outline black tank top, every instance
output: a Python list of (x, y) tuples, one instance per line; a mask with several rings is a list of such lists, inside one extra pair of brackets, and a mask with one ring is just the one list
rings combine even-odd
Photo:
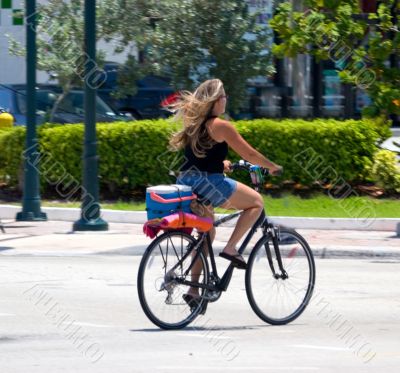
[[(214, 144), (210, 149), (205, 149), (205, 158), (200, 158), (196, 157), (191, 148), (189, 144), (184, 148), (185, 162), (179, 171), (198, 170), (203, 172), (214, 173), (223, 173), (224, 169), (223, 161), (225, 160), (228, 152), (228, 145), (225, 141), (223, 142)], [(215, 116), (207, 118), (203, 125), (210, 119), (215, 118)]]

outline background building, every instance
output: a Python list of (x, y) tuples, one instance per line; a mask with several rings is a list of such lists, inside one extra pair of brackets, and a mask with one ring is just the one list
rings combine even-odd
[[(26, 65), (25, 58), (14, 56), (9, 53), (9, 42), (6, 35), (8, 34), (21, 43), (25, 45), (26, 33), (24, 22), (24, 8), (25, 0), (0, 0), (0, 84), (24, 84), (26, 81)], [(102, 40), (98, 44), (98, 48), (106, 52), (106, 60), (121, 63), (125, 62), (128, 52), (132, 54), (137, 53), (135, 46), (126, 49), (123, 53), (117, 54), (114, 53), (115, 46), (111, 43), (106, 43)], [(50, 78), (48, 74), (39, 70), (37, 73), (37, 83), (45, 83), (49, 82)], [(47, 4), (46, 0), (38, 0), (37, 4)]]
[(10, 34), (17, 40), (21, 42), (25, 42), (24, 15), (24, 0), (0, 0), (0, 84), (17, 83), (25, 83), (26, 79), (25, 64), (24, 58), (13, 56), (8, 53), (8, 39), (5, 34)]

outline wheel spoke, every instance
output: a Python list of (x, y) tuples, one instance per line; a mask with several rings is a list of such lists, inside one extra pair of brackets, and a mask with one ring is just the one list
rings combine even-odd
[(177, 259), (178, 262), (180, 259), (176, 249), (171, 239), (172, 238), (169, 238), (171, 245), (174, 251), (175, 255)]
[(166, 258), (165, 260), (164, 255), (160, 245), (158, 245), (164, 264), (165, 269), (166, 267)]

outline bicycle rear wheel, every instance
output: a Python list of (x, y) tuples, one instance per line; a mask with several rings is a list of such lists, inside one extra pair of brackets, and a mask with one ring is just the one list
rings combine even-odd
[[(182, 280), (191, 280), (192, 270), (187, 276), (183, 275), (192, 262), (192, 254), (188, 254), (188, 249), (192, 247), (196, 240), (191, 236), (182, 232), (176, 231), (171, 231), (163, 234), (154, 240), (147, 249), (141, 261), (138, 274), (138, 279), (137, 283), (139, 299), (142, 307), (147, 317), (156, 325), (163, 329), (179, 329), (184, 327), (197, 317), (205, 301), (204, 297), (198, 307), (190, 307), (184, 300), (182, 296), (188, 292), (190, 286), (179, 283)], [(201, 266), (197, 283), (202, 284), (208, 283), (209, 274), (208, 263), (201, 252), (199, 258)], [(204, 296), (204, 290), (200, 288), (200, 295)], [(182, 258), (184, 259), (180, 265), (176, 266)]]
[(293, 230), (283, 229), (280, 233), (279, 249), (284, 269), (288, 276), (285, 280), (274, 275), (272, 267), (277, 275), (281, 274), (277, 261), (272, 239), (269, 235), (263, 236), (257, 243), (249, 257), (245, 280), (247, 297), (253, 310), (263, 321), (275, 325), (287, 324), (300, 316), (307, 306), (311, 298), (315, 282), (315, 265), (312, 251), (303, 237)]

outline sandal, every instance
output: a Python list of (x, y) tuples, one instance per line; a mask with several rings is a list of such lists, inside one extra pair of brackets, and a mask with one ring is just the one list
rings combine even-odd
[(199, 312), (198, 313), (202, 315), (204, 315), (206, 311), (208, 302), (207, 300), (204, 300), (202, 304), (201, 303), (202, 299), (200, 296), (194, 296), (190, 294), (183, 294), (182, 297), (185, 302), (190, 306), (192, 312), (194, 311), (201, 305), (201, 307)]
[(242, 256), (239, 254), (231, 255), (224, 252), (220, 252), (219, 256), (228, 260), (232, 262), (233, 265), (239, 269), (245, 269), (247, 268), (247, 264), (244, 260)]

